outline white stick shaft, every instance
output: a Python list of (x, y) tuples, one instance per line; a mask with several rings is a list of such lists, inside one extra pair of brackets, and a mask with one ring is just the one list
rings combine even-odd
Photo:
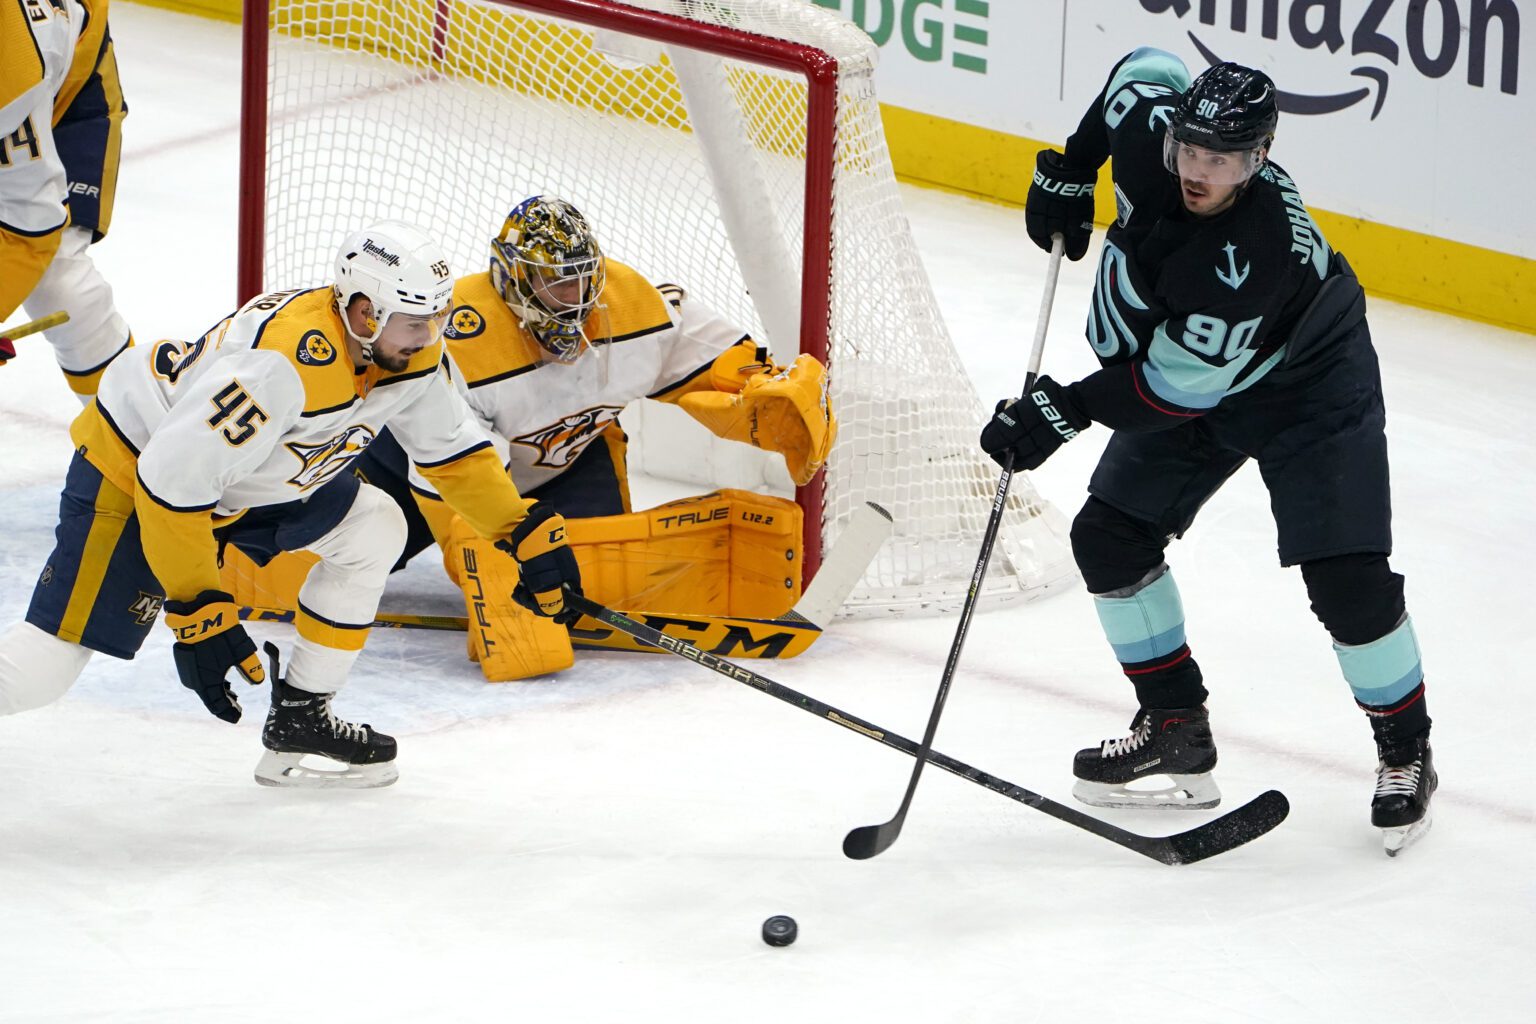
[(1045, 285), (1030, 359), (1027, 367), (1026, 390), (1031, 386), (1038, 375), (1062, 258), (1064, 251), (1064, 240), (1062, 235), (1058, 233), (1052, 236), (1052, 246)]

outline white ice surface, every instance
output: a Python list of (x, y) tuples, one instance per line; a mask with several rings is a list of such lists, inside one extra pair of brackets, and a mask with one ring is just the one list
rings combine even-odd
[[(451, 634), (376, 631), (337, 709), (400, 737), (402, 779), (393, 789), (356, 793), (271, 791), (252, 783), (265, 691), (250, 691), (243, 723), (218, 723), (175, 681), (162, 629), (133, 663), (99, 658), (58, 705), (0, 722), (0, 1021), (788, 1021), (1503, 1022), (1536, 1014), (1531, 670), (1521, 651), (1531, 619), (1536, 350), (1533, 339), (1373, 300), (1371, 313), (1391, 410), (1397, 552), (1426, 658), (1441, 784), (1434, 832), (1400, 859), (1388, 860), (1367, 817), (1374, 753), (1296, 572), (1277, 568), (1267, 500), (1256, 471), (1244, 470), (1206, 508), (1192, 536), (1171, 551), (1209, 688), (1228, 807), (1273, 786), (1290, 795), (1291, 819), (1252, 846), (1194, 867), (1165, 868), (935, 769), (926, 776), (901, 841), (875, 861), (848, 862), (838, 848), (847, 828), (884, 820), (897, 806), (910, 760), (678, 659), (586, 654), (558, 680), (487, 686)], [(233, 304), (238, 88), (236, 27), (119, 3), (112, 14), (130, 113), (113, 234), (95, 252), (140, 338), (196, 335)], [(1132, 703), (1081, 588), (1040, 604), (977, 617), (938, 737), (940, 750), (1069, 803), (1071, 752), (1125, 727)], [(1013, 210), (909, 188), (909, 213), (968, 369), (989, 397), (1016, 390), (1022, 376), (1045, 264)], [(0, 374), (0, 474), (7, 532), (0, 540), (0, 623), (19, 618), (48, 549), (74, 405), (39, 338)], [(782, 682), (909, 736), (921, 736), (955, 623), (943, 620), (840, 623), (803, 659), (755, 666)], [(1065, 380), (1094, 367), (1081, 333), (1092, 261), (1065, 266), (1044, 367)], [(1107, 434), (1099, 427), (1067, 447), (1036, 480), (1070, 514)], [(390, 607), (452, 611), (455, 601), (425, 560), (392, 586)], [(798, 918), (800, 941), (781, 950), (760, 943), (759, 923), (778, 912)], [(1171, 832), (1207, 818), (1102, 812), (1126, 827)]]

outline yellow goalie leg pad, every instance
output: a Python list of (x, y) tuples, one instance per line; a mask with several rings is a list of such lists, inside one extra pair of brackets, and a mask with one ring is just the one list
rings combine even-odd
[(807, 484), (824, 463), (836, 437), (837, 423), (830, 405), (825, 367), (810, 355), (802, 354), (787, 368), (772, 368), (749, 378), (738, 394), (719, 390), (690, 392), (677, 399), (677, 404), (719, 437), (782, 453), (791, 477), (799, 485)]
[(580, 564), (584, 593), (606, 606), (632, 612), (671, 612), (754, 618), (777, 618), (794, 606), (801, 594), (802, 509), (792, 501), (731, 488), (624, 515), (567, 520), (567, 538)]
[(548, 618), (540, 617), (516, 604), (510, 596), (519, 579), (515, 559), (479, 536), (462, 520), (454, 521), (444, 558), (453, 564), (465, 598), (468, 623), (468, 653), (471, 660), (478, 662), (488, 682), (510, 681), (555, 673), (572, 666), (574, 658), (571, 640), (565, 627)]
[(309, 552), (283, 552), (264, 566), (259, 566), (231, 543), (224, 548), (220, 576), (222, 589), (231, 595), (236, 606), (297, 612), (299, 591), (312, 567), (320, 561), (319, 556)]

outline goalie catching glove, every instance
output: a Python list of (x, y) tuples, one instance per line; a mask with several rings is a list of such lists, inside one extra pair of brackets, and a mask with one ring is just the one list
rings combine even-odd
[[(691, 391), (676, 403), (717, 436), (783, 454), (791, 477), (798, 486), (809, 482), (824, 463), (835, 440), (837, 425), (829, 403), (826, 368), (812, 356), (803, 353), (786, 369), (768, 362), (766, 349), (758, 349), (758, 362), (743, 368), (740, 347), (732, 348), (715, 360), (711, 374), (713, 390)], [(743, 369), (757, 370), (743, 380)]]
[(565, 588), (581, 594), (580, 573), (577, 561), (567, 542), (565, 519), (550, 506), (535, 502), (507, 539), (495, 542), (498, 548), (512, 555), (519, 565), (520, 577), (512, 595), (514, 601), (539, 615), (563, 622), (567, 619), (564, 597)]
[(994, 415), (981, 432), (980, 445), (989, 457), (1002, 466), (1008, 450), (1014, 453), (1013, 470), (1036, 470), (1060, 447), (1090, 425), (1092, 421), (1079, 407), (1069, 387), (1064, 387), (1047, 376), (1040, 376), (1023, 399), (1006, 399), (998, 402)]
[(260, 684), (266, 679), (255, 646), (239, 620), (237, 611), (230, 594), (208, 589), (189, 602), (164, 601), (165, 621), (178, 638), (173, 649), (174, 661), (182, 684), (197, 693), (209, 711), (222, 720), (235, 724), (241, 718), (241, 706), (227, 678), (228, 671), (234, 667), (251, 685)]

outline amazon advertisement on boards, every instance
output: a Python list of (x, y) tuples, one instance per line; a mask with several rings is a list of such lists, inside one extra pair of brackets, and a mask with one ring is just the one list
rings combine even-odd
[(1138, 46), (1160, 47), (1181, 57), (1194, 75), (1216, 61), (1231, 60), (1262, 68), (1277, 81), (1282, 116), (1273, 156), (1297, 181), (1308, 203), (1342, 214), (1528, 258), (1536, 258), (1536, 207), (1530, 178), (1536, 161), (1536, 0), (812, 0), (863, 27), (881, 47), (877, 81), (883, 103), (1057, 145), (1071, 133), (1116, 61)]

